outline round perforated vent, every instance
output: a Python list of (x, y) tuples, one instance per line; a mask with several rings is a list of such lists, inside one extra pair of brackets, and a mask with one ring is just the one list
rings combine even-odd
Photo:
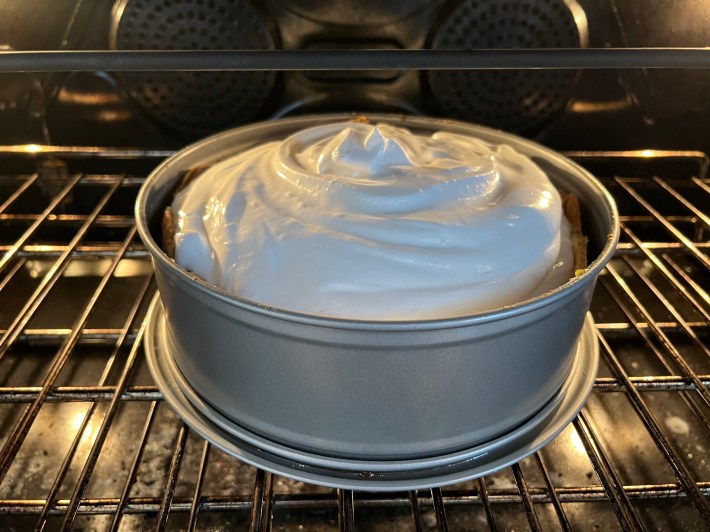
[[(114, 49), (160, 50), (253, 49), (274, 49), (274, 41), (264, 21), (248, 0), (119, 0), (115, 6), (112, 33)], [(150, 114), (169, 127), (190, 137), (195, 137), (253, 120), (273, 89), (276, 74), (272, 72), (149, 72), (145, 73), (122, 73), (121, 80), (128, 91)]]
[[(567, 104), (578, 75), (575, 70), (506, 70), (502, 71), (429, 71), (428, 76), (431, 93), (446, 115), (513, 131), (529, 131), (542, 124)], [(570, 0), (463, 0), (434, 28), (430, 46), (435, 49), (571, 48), (586, 45), (586, 22), (581, 8)]]

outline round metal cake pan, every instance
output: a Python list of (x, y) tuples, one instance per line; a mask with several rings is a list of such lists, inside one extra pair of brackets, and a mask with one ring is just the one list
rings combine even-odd
[(492, 473), (520, 460), (539, 449), (560, 434), (579, 411), (592, 389), (599, 361), (599, 348), (592, 319), (589, 313), (575, 349), (573, 366), (565, 382), (548, 404), (524, 424), (492, 441), (446, 455), (415, 459), (374, 461), (330, 457), (293, 449), (265, 439), (246, 430), (209, 405), (190, 387), (175, 364), (167, 336), (165, 315), (160, 300), (156, 297), (150, 308), (144, 342), (149, 368), (165, 398), (192, 429), (228, 453), (250, 464), (294, 479), (338, 488), (383, 491), (426, 488), (460, 482)]
[(293, 448), (328, 456), (370, 460), (410, 459), (451, 453), (491, 440), (525, 423), (545, 406), (562, 386), (574, 362), (574, 351), (590, 302), (597, 277), (612, 255), (619, 235), (618, 216), (611, 196), (594, 177), (573, 162), (538, 144), (498, 131), (454, 121), (394, 115), (366, 115), (371, 122), (387, 122), (425, 133), (443, 130), (476, 136), (492, 143), (507, 144), (534, 159), (558, 188), (575, 193), (582, 203), (583, 229), (589, 240), (590, 267), (564, 285), (539, 297), (494, 311), (450, 319), (402, 322), (383, 322), (336, 319), (296, 313), (264, 306), (228, 293), (209, 284), (178, 266), (160, 248), (160, 220), (184, 170), (213, 163), (267, 141), (282, 139), (303, 128), (356, 118), (349, 115), (319, 115), (264, 122), (232, 130), (195, 143), (159, 165), (144, 183), (135, 206), (139, 233), (151, 253), (176, 365), (192, 388), (215, 409), (251, 432)]

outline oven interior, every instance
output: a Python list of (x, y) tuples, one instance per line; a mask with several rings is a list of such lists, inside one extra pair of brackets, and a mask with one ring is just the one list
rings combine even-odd
[[(443, 70), (140, 72), (32, 72), (30, 66), (0, 73), (0, 246), (0, 529), (50, 529), (349, 530), (608, 529), (699, 530), (710, 525), (710, 274), (710, 196), (707, 86), (710, 76), (707, 69)], [(249, 466), (204, 441), (175, 415), (152, 380), (143, 356), (144, 316), (155, 291), (149, 255), (136, 234), (133, 207), (138, 189), (151, 169), (184, 144), (218, 130), (256, 120), (332, 110), (357, 112), (386, 111), (445, 116), (506, 128), (562, 151), (597, 175), (616, 198), (621, 218), (621, 240), (616, 256), (600, 278), (591, 309), (601, 350), (601, 365), (591, 397), (576, 419), (551, 443), (514, 466), (456, 485), (398, 493), (351, 492), (296, 482)], [(395, 50), (399, 49), (697, 47), (708, 43), (710, 6), (704, 2), (591, 2), (515, 0), (493, 1), (291, 3), (284, 1), (133, 0), (99, 1), (64, 0), (50, 3), (0, 1), (0, 46), (7, 50), (218, 49), (299, 50)]]

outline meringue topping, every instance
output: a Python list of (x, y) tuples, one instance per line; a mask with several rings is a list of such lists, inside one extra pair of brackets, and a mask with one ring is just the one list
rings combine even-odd
[(387, 124), (337, 123), (302, 130), (282, 141), (266, 143), (214, 164), (176, 196), (171, 207), (176, 218), (176, 262), (205, 280), (236, 295), (266, 306), (314, 315), (351, 319), (389, 321), (451, 318), (486, 311), (521, 302), (564, 284), (572, 276), (573, 260), (569, 224), (563, 215), (560, 195), (544, 173), (534, 162), (507, 145), (492, 145), (474, 137), (444, 132), (426, 136)]

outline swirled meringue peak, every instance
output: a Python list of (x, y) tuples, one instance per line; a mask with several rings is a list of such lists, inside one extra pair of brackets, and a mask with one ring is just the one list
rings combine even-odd
[(279, 142), (269, 142), (216, 163), (175, 196), (172, 207), (176, 220), (176, 262), (209, 282), (236, 295), (266, 306), (319, 316), (378, 321), (441, 319), (473, 314), (524, 301), (565, 283), (572, 276), (573, 260), (569, 226), (563, 214), (560, 196), (543, 171), (528, 158), (507, 145), (492, 145), (471, 136), (441, 132), (426, 137), (388, 124), (338, 123), (305, 129)]

